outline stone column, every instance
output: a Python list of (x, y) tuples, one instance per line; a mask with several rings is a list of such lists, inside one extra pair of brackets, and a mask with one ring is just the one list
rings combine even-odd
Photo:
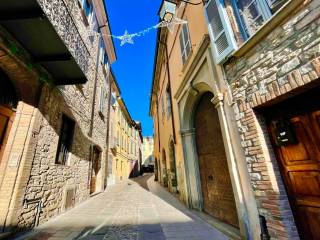
[(181, 130), (180, 134), (181, 134), (182, 139), (185, 165), (187, 189), (188, 201), (189, 206), (195, 209), (202, 210), (203, 206), (203, 201), (201, 189), (200, 177), (198, 159), (196, 151), (195, 132), (195, 128), (185, 130)]
[(250, 227), (250, 223), (247, 212), (246, 200), (243, 194), (243, 191), (241, 183), (241, 177), (239, 173), (239, 169), (233, 147), (232, 138), (229, 129), (228, 122), (226, 114), (224, 107), (224, 97), (222, 93), (218, 93), (211, 101), (218, 112), (219, 118), (220, 126), (222, 133), (226, 155), (227, 156), (228, 166), (234, 194), (237, 210), (241, 235), (246, 237), (246, 239), (253, 239), (254, 236), (249, 232), (251, 232)]

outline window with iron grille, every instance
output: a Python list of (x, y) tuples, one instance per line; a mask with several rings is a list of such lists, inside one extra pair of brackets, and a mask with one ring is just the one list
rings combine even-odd
[(56, 157), (56, 164), (66, 165), (68, 160), (69, 154), (71, 152), (73, 139), (74, 134), (75, 122), (71, 119), (64, 115), (62, 117), (62, 123), (59, 140), (58, 145), (58, 149)]
[(182, 61), (184, 65), (187, 60), (191, 51), (191, 43), (189, 31), (188, 26), (187, 24), (183, 24), (182, 27), (179, 38), (180, 40), (180, 44), (182, 60)]

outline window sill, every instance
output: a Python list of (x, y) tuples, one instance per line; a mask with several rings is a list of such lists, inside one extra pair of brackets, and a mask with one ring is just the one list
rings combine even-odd
[(265, 23), (256, 33), (242, 44), (236, 51), (231, 54), (228, 58), (233, 57), (241, 57), (251, 50), (254, 47), (267, 35), (275, 29), (289, 14), (293, 12), (293, 10), (303, 3), (306, 0), (292, 0), (290, 1), (289, 1), (283, 6), (267, 21)]

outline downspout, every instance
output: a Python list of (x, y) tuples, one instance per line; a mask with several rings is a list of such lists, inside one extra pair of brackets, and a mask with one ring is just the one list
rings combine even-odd
[(100, 29), (107, 26), (107, 23), (103, 25), (98, 27), (99, 31), (98, 41), (97, 52), (96, 57), (97, 55), (96, 62), (95, 74), (94, 83), (94, 88), (92, 104), (91, 111), (91, 122), (89, 132), (88, 134), (90, 138), (91, 136), (92, 138), (93, 130), (94, 115), (95, 109), (96, 97), (98, 76), (99, 63), (100, 55), (100, 44), (101, 40)]
[(96, 96), (96, 92), (98, 76), (99, 61), (100, 55), (100, 43), (101, 39), (99, 34), (98, 40), (97, 55), (95, 72), (94, 85), (93, 98), (92, 102), (91, 111), (91, 122), (89, 132), (88, 134), (90, 138), (91, 136), (92, 138), (93, 130), (94, 114), (95, 110)]
[(171, 79), (169, 63), (169, 56), (167, 44), (163, 42), (159, 39), (159, 44), (160, 42), (163, 46), (164, 45), (166, 57), (166, 65), (168, 77), (169, 92), (171, 104), (171, 120), (173, 132), (173, 139), (175, 145), (176, 143), (176, 137), (175, 124), (173, 112), (173, 101), (172, 94), (171, 83)]
[(107, 117), (107, 128), (106, 147), (107, 151), (106, 162), (106, 168), (107, 170), (105, 174), (106, 174), (105, 185), (104, 184), (105, 189), (107, 187), (108, 171), (109, 165), (108, 167), (109, 159), (109, 154), (110, 138), (109, 133), (110, 135), (110, 121), (111, 99), (111, 93), (112, 95), (111, 88), (111, 81), (110, 76), (111, 72), (111, 68), (109, 68), (109, 73), (108, 77), (109, 83), (109, 89), (108, 94), (109, 92), (108, 100)]

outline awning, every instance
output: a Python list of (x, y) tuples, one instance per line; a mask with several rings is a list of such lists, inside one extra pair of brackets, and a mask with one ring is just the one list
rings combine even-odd
[(87, 81), (86, 77), (61, 39), (50, 22), (46, 17), (36, 0), (0, 0), (0, 24), (28, 51), (33, 58), (34, 62), (41, 64), (51, 75), (54, 80), (56, 85), (83, 84)]

